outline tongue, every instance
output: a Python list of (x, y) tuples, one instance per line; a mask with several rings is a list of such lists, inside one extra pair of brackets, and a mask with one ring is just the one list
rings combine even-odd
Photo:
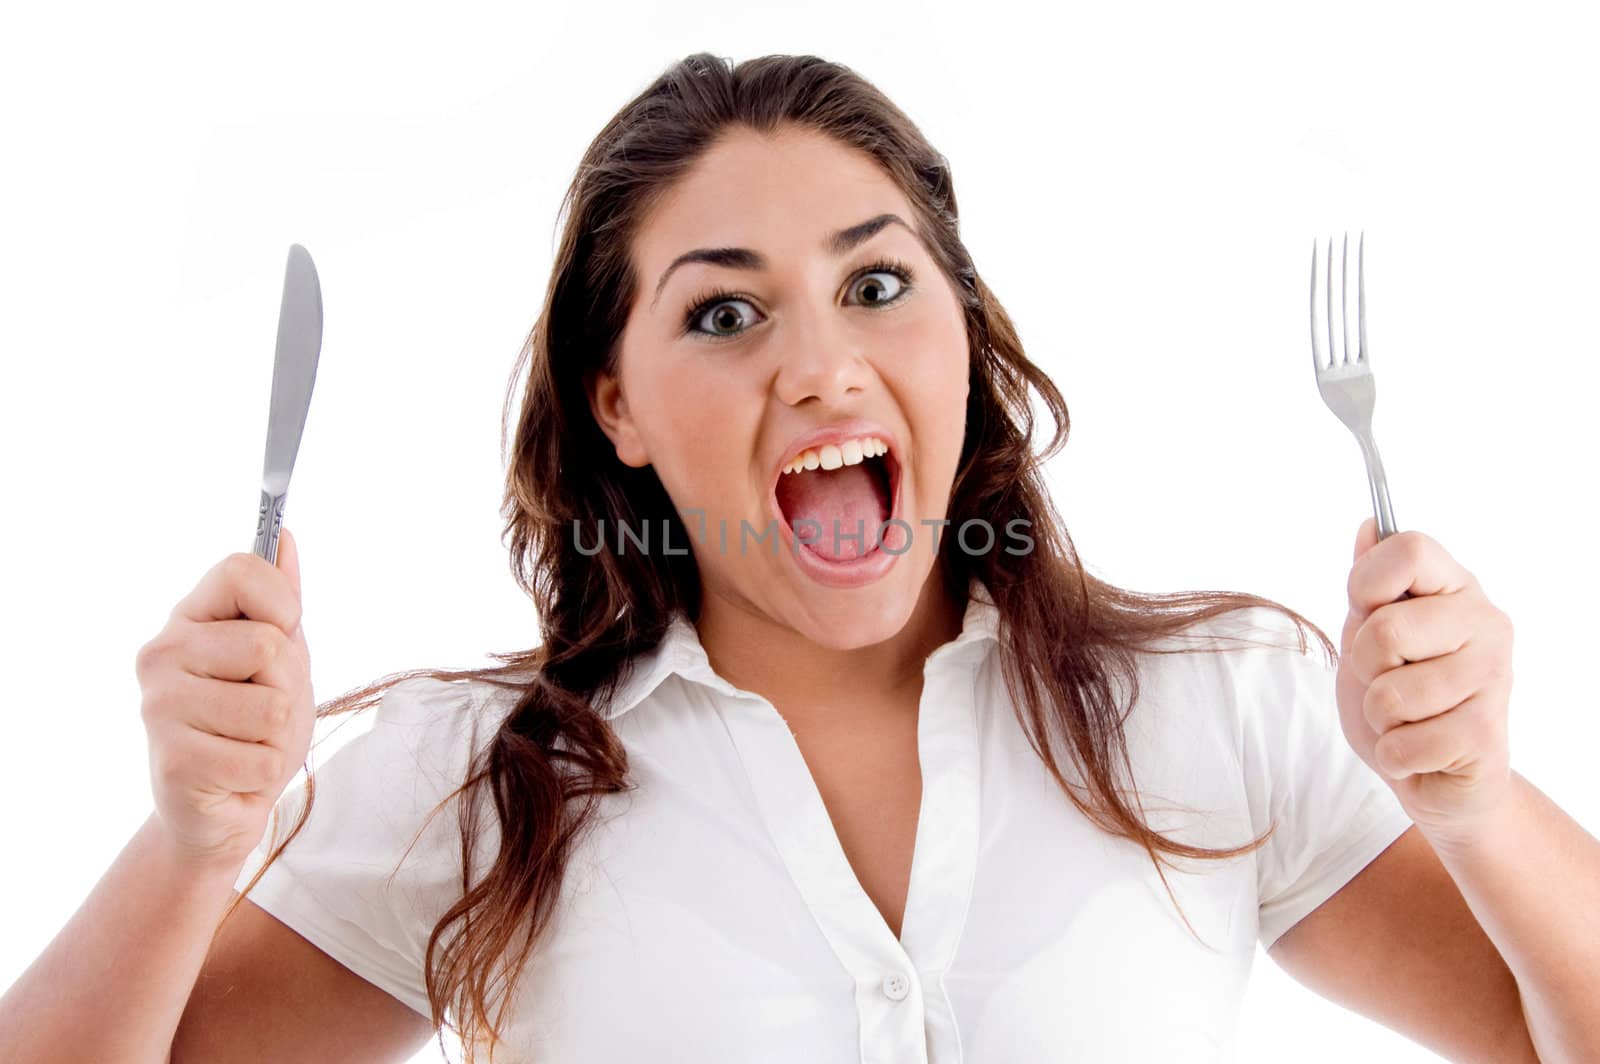
[[(798, 540), (805, 541), (808, 548), (827, 558), (843, 561), (861, 555), (874, 546), (882, 522), (888, 518), (888, 498), (879, 480), (863, 462), (830, 471), (820, 469), (781, 475), (776, 489), (777, 501)], [(800, 524), (809, 520), (816, 524)]]

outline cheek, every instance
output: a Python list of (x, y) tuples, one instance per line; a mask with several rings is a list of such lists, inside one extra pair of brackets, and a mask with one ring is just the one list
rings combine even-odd
[(902, 363), (897, 374), (895, 390), (903, 404), (928, 474), (942, 476), (953, 475), (964, 435), (969, 383), (969, 354), (964, 330), (957, 328), (953, 333), (949, 323), (940, 321), (923, 330), (905, 350), (918, 351), (919, 357)]
[(751, 430), (744, 422), (755, 407), (746, 397), (737, 394), (730, 374), (702, 372), (681, 364), (640, 383), (651, 397), (650, 408), (655, 416), (648, 427), (648, 444), (655, 470), (678, 507), (698, 507), (713, 511), (726, 507), (735, 481), (749, 465)]

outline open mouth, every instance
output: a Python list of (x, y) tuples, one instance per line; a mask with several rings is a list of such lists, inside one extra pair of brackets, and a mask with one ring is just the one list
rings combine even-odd
[(800, 548), (831, 564), (849, 563), (877, 551), (886, 532), (884, 525), (895, 513), (898, 500), (899, 465), (885, 436), (867, 433), (801, 449), (785, 460), (773, 489), (774, 502), (785, 526)]

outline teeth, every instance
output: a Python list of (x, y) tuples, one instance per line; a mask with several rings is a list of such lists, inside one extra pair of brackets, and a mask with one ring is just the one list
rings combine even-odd
[(837, 444), (826, 444), (819, 448), (809, 449), (794, 457), (782, 468), (785, 474), (820, 468), (827, 470), (837, 469), (842, 466), (855, 465), (867, 458), (881, 456), (887, 452), (887, 443), (880, 438), (868, 436), (847, 440)]

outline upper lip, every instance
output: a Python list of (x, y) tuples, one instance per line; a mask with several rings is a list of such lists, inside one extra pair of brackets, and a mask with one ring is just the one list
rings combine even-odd
[(794, 458), (808, 449), (819, 448), (829, 443), (837, 445), (849, 440), (867, 437), (876, 437), (884, 441), (888, 448), (887, 457), (898, 459), (899, 448), (895, 436), (879, 423), (863, 419), (851, 419), (808, 431), (791, 439), (779, 456), (772, 470), (771, 483), (775, 486), (784, 469)]

